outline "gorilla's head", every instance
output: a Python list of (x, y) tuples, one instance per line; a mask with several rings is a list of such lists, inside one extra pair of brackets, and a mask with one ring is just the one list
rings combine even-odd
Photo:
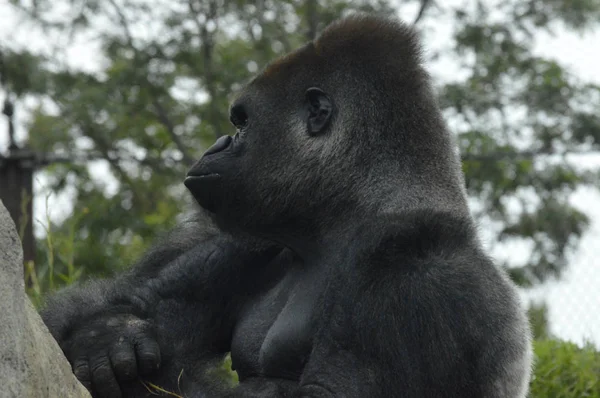
[(314, 234), (350, 219), (362, 219), (385, 213), (417, 208), (432, 208), (466, 212), (462, 180), (457, 156), (431, 91), (428, 77), (421, 64), (418, 41), (413, 29), (394, 20), (372, 16), (356, 15), (331, 24), (318, 39), (275, 61), (245, 87), (231, 106), (230, 118), (237, 131), (236, 135), (221, 137), (190, 170), (185, 183), (202, 207), (212, 212), (220, 225), (239, 228), (258, 234), (298, 233)]

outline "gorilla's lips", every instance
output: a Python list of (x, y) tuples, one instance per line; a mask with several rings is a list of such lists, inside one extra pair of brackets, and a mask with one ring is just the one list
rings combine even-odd
[(201, 185), (215, 181), (221, 178), (220, 174), (214, 173), (208, 173), (210, 174), (196, 175), (187, 175), (184, 181), (184, 185), (193, 193), (195, 193)]
[(204, 154), (200, 160), (193, 165), (187, 174), (184, 184), (193, 195), (198, 203), (204, 208), (214, 213), (219, 203), (218, 197), (221, 191), (222, 181), (221, 175), (218, 171), (219, 167), (223, 160), (223, 153), (229, 151), (234, 138), (230, 136), (221, 136)]
[(218, 203), (218, 192), (220, 191), (221, 179), (221, 175), (214, 173), (199, 175), (192, 175), (188, 174), (184, 181), (184, 184), (194, 197), (200, 206), (212, 212), (216, 212)]

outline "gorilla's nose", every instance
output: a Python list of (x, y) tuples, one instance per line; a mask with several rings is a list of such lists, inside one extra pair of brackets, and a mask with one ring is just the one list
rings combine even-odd
[(230, 144), (232, 140), (232, 136), (225, 135), (220, 137), (216, 140), (216, 141), (211, 147), (207, 149), (203, 156), (206, 156), (217, 153), (227, 148)]

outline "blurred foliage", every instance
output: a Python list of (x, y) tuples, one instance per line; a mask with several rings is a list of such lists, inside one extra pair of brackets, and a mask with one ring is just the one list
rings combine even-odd
[(535, 371), (530, 387), (530, 398), (572, 398), (577, 397), (600, 398), (600, 353), (591, 345), (581, 348), (574, 344), (555, 340), (541, 340), (534, 343), (535, 358)]
[(549, 339), (555, 337), (550, 334), (548, 315), (548, 308), (545, 303), (539, 304), (532, 303), (528, 309), (528, 316), (530, 323), (532, 333), (534, 340), (544, 340)]
[[(600, 143), (600, 88), (577, 79), (555, 59), (546, 59), (532, 51), (538, 34), (572, 29), (584, 34), (600, 22), (600, 3), (596, 0), (527, 0), (450, 2), (409, 0), (401, 2), (374, 1), (262, 0), (258, 1), (40, 0), (34, 2), (10, 1), (23, 22), (21, 28), (47, 35), (50, 51), (33, 54), (17, 41), (1, 43), (3, 89), (17, 96), (20, 107), (27, 103), (32, 116), (28, 125), (30, 147), (57, 160), (41, 172), (51, 192), (72, 192), (73, 202), (72, 218), (51, 221), (53, 236), (70, 236), (70, 241), (41, 242), (35, 267), (41, 276), (53, 272), (78, 278), (93, 275), (108, 275), (129, 265), (159, 233), (174, 225), (187, 200), (181, 181), (188, 167), (217, 136), (234, 132), (228, 122), (228, 101), (232, 93), (271, 59), (301, 44), (334, 19), (357, 10), (412, 16), (424, 4), (417, 26), (425, 35), (436, 34), (440, 20), (449, 23), (452, 29), (445, 48), (428, 51), (428, 57), (458, 66), (456, 75), (439, 85), (440, 103), (460, 144), (468, 192), (475, 204), (473, 213), (494, 236), (495, 244), (525, 243), (528, 250), (526, 259), (507, 258), (505, 264), (516, 282), (526, 287), (560, 276), (588, 223), (587, 217), (569, 204), (570, 197), (578, 187), (597, 183), (597, 172), (583, 172), (568, 156), (598, 151)], [(86, 60), (70, 58), (69, 43), (82, 43), (95, 49), (97, 60), (92, 70), (78, 66)], [(55, 279), (39, 288), (43, 291), (64, 284), (71, 277)]]

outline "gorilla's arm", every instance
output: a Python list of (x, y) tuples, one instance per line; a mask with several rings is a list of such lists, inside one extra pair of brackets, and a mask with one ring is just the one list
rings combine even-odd
[[(127, 271), (113, 279), (93, 280), (81, 285), (73, 285), (48, 298), (45, 306), (41, 313), (42, 318), (57, 341), (61, 342), (76, 324), (98, 313), (107, 311), (115, 313), (133, 311), (134, 307), (126, 308), (115, 306), (115, 298), (123, 295), (145, 285), (148, 279), (154, 277), (164, 269), (174, 265), (170, 263), (184, 255), (194, 247), (216, 239), (220, 234), (200, 212), (191, 217), (168, 234), (157, 244), (145, 253), (142, 258)], [(202, 262), (202, 258), (198, 258), (198, 263)]]
[[(113, 279), (92, 281), (81, 286), (70, 287), (50, 298), (42, 313), (42, 317), (70, 361), (77, 376), (87, 387), (101, 397), (119, 397), (121, 389), (117, 379), (128, 396), (146, 396), (139, 381), (132, 387), (123, 383), (138, 376), (156, 374), (151, 380), (164, 388), (172, 387), (183, 367), (190, 381), (199, 373), (198, 364), (206, 364), (229, 350), (231, 330), (242, 295), (240, 284), (252, 278), (245, 270), (254, 269), (268, 263), (281, 249), (253, 244), (236, 240), (197, 219), (182, 224), (152, 249), (129, 271)], [(154, 372), (160, 364), (161, 371)]]
[[(463, 310), (451, 312), (453, 298), (437, 291), (427, 278), (420, 275), (411, 276), (409, 282), (391, 273), (375, 277), (371, 274), (362, 274), (363, 280), (369, 280), (372, 285), (355, 286), (356, 290), (351, 291), (340, 284), (326, 295), (325, 301), (329, 303), (321, 319), (321, 326), (314, 339), (312, 352), (303, 373), (297, 396), (305, 398), (362, 397), (380, 398), (398, 396), (409, 398), (430, 397), (439, 397), (440, 387), (447, 383), (448, 391), (453, 391), (452, 383), (460, 383), (465, 380), (446, 380), (445, 375), (456, 374), (452, 370), (463, 367), (462, 357), (463, 347), (457, 345), (461, 329), (453, 326), (464, 324), (467, 318)], [(469, 380), (469, 367), (465, 366), (464, 378)]]
[(528, 359), (529, 335), (525, 315), (519, 311), (518, 297), (507, 278), (481, 250), (474, 236), (474, 229), (467, 220), (441, 213), (403, 215), (401, 222), (387, 227), (388, 231), (375, 249), (356, 254), (355, 260), (340, 265), (322, 298), (320, 324), (314, 339), (312, 352), (303, 373), (297, 397), (378, 397), (400, 396), (408, 398), (451, 396), (503, 398), (521, 398), (525, 396), (528, 377)]

